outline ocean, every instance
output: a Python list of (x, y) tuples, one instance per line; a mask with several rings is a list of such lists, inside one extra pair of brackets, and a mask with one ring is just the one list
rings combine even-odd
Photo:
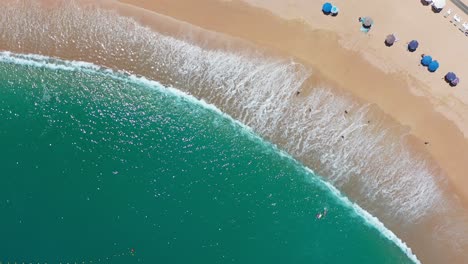
[[(176, 90), (143, 79), (104, 69), (90, 64), (62, 61), (50, 58), (3, 53), (0, 57), (0, 159), (2, 163), (0, 182), (0, 235), (0, 263), (285, 263), (413, 263), (415, 256), (388, 230), (317, 175), (287, 154), (214, 107)], [(326, 209), (327, 213), (321, 219), (316, 216)]]
[[(375, 105), (366, 104), (320, 77), (319, 70), (288, 57), (268, 51), (244, 41), (209, 31), (166, 17), (116, 4), (83, 6), (72, 1), (59, 1), (57, 6), (45, 8), (36, 1), (15, 0), (0, 9), (0, 61), (1, 65), (0, 114), (0, 158), (5, 172), (0, 173), (1, 236), (0, 262), (76, 263), (131, 263), (180, 262), (184, 261), (214, 263), (233, 262), (392, 263), (421, 262), (428, 263), (461, 263), (468, 258), (468, 214), (452, 194), (442, 172), (428, 155), (412, 147), (409, 128), (396, 123)], [(315, 217), (326, 209), (327, 216), (319, 220)]]

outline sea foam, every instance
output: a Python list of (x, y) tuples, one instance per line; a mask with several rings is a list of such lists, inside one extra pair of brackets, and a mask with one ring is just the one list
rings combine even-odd
[[(408, 242), (411, 235), (406, 236), (416, 226), (422, 226), (424, 221), (434, 216), (450, 215), (460, 210), (442, 191), (446, 185), (440, 172), (427, 157), (411, 151), (408, 142), (408, 132), (396, 123), (388, 122), (375, 106), (359, 103), (349, 96), (338, 92), (324, 84), (315, 84), (309, 81), (315, 77), (314, 70), (291, 59), (274, 57), (255, 49), (210, 48), (196, 36), (194, 29), (189, 29), (187, 34), (169, 36), (143, 26), (131, 18), (123, 17), (112, 11), (93, 8), (84, 8), (71, 2), (64, 4), (60, 9), (42, 10), (29, 1), (16, 0), (16, 5), (6, 6), (0, 10), (0, 38), (5, 49), (20, 50), (91, 62), (155, 80), (167, 87), (175, 87), (182, 92), (206, 103), (207, 107), (215, 104), (218, 110), (231, 116), (262, 137), (276, 144), (283, 150), (324, 177), (364, 209), (374, 215)], [(432, 238), (431, 229), (424, 233), (426, 239), (445, 239), (459, 242), (461, 255), (468, 242), (464, 233), (443, 224), (436, 226), (437, 236)], [(50, 62), (48, 58), (35, 55), (19, 55), (18, 60), (24, 59), (31, 66), (51, 63), (60, 69), (75, 68), (67, 62)], [(81, 62), (70, 62), (84, 69), (95, 70), (101, 67)], [(466, 218), (456, 218), (457, 224), (452, 226), (466, 226)], [(140, 81), (145, 79), (129, 76)]]
[[(150, 80), (144, 77), (139, 77), (135, 75), (126, 75), (124, 72), (114, 71), (110, 69), (105, 69), (91, 63), (78, 61), (66, 61), (41, 55), (27, 54), (17, 54), (9, 52), (0, 52), (0, 62), (16, 64), (33, 67), (41, 67), (54, 70), (73, 71), (81, 71), (96, 74), (102, 74), (121, 81), (138, 84), (146, 88), (155, 89), (161, 92), (170, 94), (191, 102), (222, 116), (238, 126), (242, 127), (244, 133), (250, 137), (269, 145), (278, 153), (282, 156), (294, 162), (296, 162), (292, 156), (274, 144), (264, 140), (258, 135), (248, 126), (236, 120), (215, 106), (186, 93), (183, 92), (179, 89), (172, 87), (166, 87), (156, 81)], [(326, 188), (340, 201), (345, 205), (353, 210), (356, 215), (362, 218), (363, 221), (373, 228), (377, 229), (383, 236), (394, 243), (415, 263), (421, 263), (415, 255), (414, 255), (409, 247), (381, 222), (358, 205), (352, 202), (347, 198), (337, 189), (329, 183), (316, 176), (315, 172), (307, 167), (303, 167), (305, 171), (308, 171), (311, 176), (310, 180), (320, 184)]]

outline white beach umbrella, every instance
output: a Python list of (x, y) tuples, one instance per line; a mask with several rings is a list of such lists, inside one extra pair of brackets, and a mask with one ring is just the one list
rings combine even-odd
[(446, 4), (446, 0), (433, 0), (433, 3), (432, 4), (434, 8), (438, 9), (442, 9), (444, 8)]

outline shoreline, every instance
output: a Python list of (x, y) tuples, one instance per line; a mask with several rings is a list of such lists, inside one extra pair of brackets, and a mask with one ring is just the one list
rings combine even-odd
[[(390, 67), (391, 71), (386, 71), (372, 63), (361, 53), (344, 46), (338, 34), (329, 30), (310, 28), (310, 25), (298, 20), (285, 20), (265, 10), (258, 9), (240, 1), (228, 1), (204, 0), (194, 3), (183, 1), (156, 1), (150, 4), (140, 0), (122, 0), (122, 2), (177, 19), (199, 27), (249, 41), (261, 47), (275, 51), (311, 66), (319, 73), (319, 82), (333, 86), (351, 94), (359, 100), (377, 105), (386, 114), (404, 126), (414, 138), (407, 141), (413, 149), (429, 153), (441, 167), (449, 181), (450, 187), (449, 193), (457, 193), (462, 199), (463, 211), (467, 211), (468, 191), (468, 180), (464, 176), (468, 166), (464, 161), (468, 160), (468, 142), (463, 133), (457, 125), (434, 106), (434, 99), (429, 95), (430, 87), (408, 72)], [(417, 235), (411, 239), (411, 247), (423, 262), (437, 263), (447, 257), (451, 263), (464, 263), (465, 257), (451, 257), (452, 252), (442, 257), (431, 249), (434, 245)], [(461, 220), (450, 213), (446, 220), (439, 217), (428, 221), (433, 223), (419, 226), (413, 235), (422, 234), (433, 228), (434, 223), (444, 222), (451, 218)], [(365, 46), (367, 40), (365, 35), (360, 35), (360, 46)], [(442, 252), (454, 250), (451, 245), (445, 245)], [(454, 89), (446, 88), (453, 92), (462, 90), (463, 85)], [(410, 55), (418, 62), (418, 54), (414, 53)], [(462, 251), (466, 249), (466, 244), (458, 245)], [(243, 22), (234, 26), (231, 21)], [(423, 143), (429, 141), (429, 146)], [(416, 245), (414, 239), (419, 240)], [(306, 90), (303, 96), (307, 96)], [(456, 244), (460, 242), (454, 239)], [(376, 88), (377, 83), (381, 84)], [(143, 22), (147, 26), (152, 26)]]
[[(223, 112), (213, 105), (204, 103), (197, 98), (175, 88), (169, 87), (165, 87), (155, 81), (148, 80), (143, 77), (138, 77), (134, 75), (129, 76), (125, 73), (102, 68), (102, 66), (83, 61), (68, 61), (57, 58), (53, 58), (41, 55), (26, 55), (2, 51), (0, 54), (0, 60), (9, 64), (16, 64), (28, 67), (39, 68), (46, 68), (51, 71), (61, 69), (58, 71), (72, 72), (78, 69), (80, 73), (83, 69), (86, 74), (92, 74), (103, 75), (109, 78), (124, 82), (128, 81), (138, 86), (142, 86), (146, 88), (151, 87), (158, 90), (159, 92), (182, 98), (206, 110), (215, 112), (220, 117), (227, 120), (240, 128), (242, 134), (248, 134), (248, 137), (263, 144), (273, 151), (277, 155), (288, 160), (302, 171), (309, 175), (314, 175), (314, 172), (300, 163), (292, 156), (271, 142), (267, 141), (242, 123)], [(353, 217), (358, 217), (363, 221), (363, 225), (377, 230), (381, 236), (385, 237), (392, 246), (397, 246), (408, 258), (416, 263), (420, 263), (409, 247), (398, 237), (374, 216), (369, 213), (356, 204), (351, 201), (341, 192), (327, 181), (323, 181), (323, 179), (314, 177), (314, 182), (318, 181), (321, 189), (326, 189), (331, 193), (335, 195), (334, 199), (341, 205), (353, 212)], [(98, 87), (95, 91), (99, 91)]]
[[(124, 0), (120, 2), (129, 4), (175, 18), (206, 29), (227, 34), (231, 36), (249, 40), (258, 45), (279, 51), (299, 59), (319, 70), (320, 74), (340, 87), (365, 101), (376, 104), (387, 114), (403, 125), (411, 129), (410, 133), (420, 140), (420, 144), (431, 154), (446, 173), (453, 187), (462, 197), (466, 208), (468, 197), (468, 178), (464, 177), (468, 168), (468, 140), (453, 122), (436, 110), (429, 95), (415, 94), (409, 87), (417, 87), (417, 91), (429, 89), (427, 85), (419, 81), (408, 72), (384, 72), (371, 63), (358, 52), (343, 47), (337, 34), (333, 32), (319, 29), (312, 29), (301, 21), (295, 20), (285, 21), (265, 10), (253, 10), (253, 6), (237, 1), (222, 2), (215, 0), (202, 0), (196, 4), (176, 0), (171, 2), (161, 0), (150, 3), (140, 0)], [(237, 26), (230, 25), (229, 21), (243, 21), (243, 25)], [(207, 14), (223, 13), (223, 16), (207, 16)], [(181, 5), (186, 6), (189, 11), (181, 12)], [(414, 52), (410, 57), (419, 57)], [(430, 142), (426, 147), (423, 142)], [(377, 90), (375, 83), (380, 84)], [(368, 38), (364, 34), (360, 38)], [(328, 54), (323, 50), (331, 50)], [(454, 89), (460, 90), (462, 86)], [(245, 25), (257, 25), (251, 27)]]
[[(401, 99), (402, 94), (405, 100), (401, 102), (403, 109), (397, 109), (389, 116), (385, 115), (381, 124), (372, 125), (374, 132), (383, 132), (401, 136), (400, 140), (415, 150), (410, 153), (424, 153), (430, 148), (432, 156), (439, 162), (444, 160), (433, 153), (450, 158), (449, 147), (465, 150), (460, 137), (464, 138), (456, 126), (435, 110), (427, 98), (413, 95), (407, 86), (408, 76), (397, 72), (384, 72), (367, 61), (361, 54), (342, 47), (337, 34), (331, 31), (312, 29), (300, 21), (286, 21), (266, 11), (255, 8), (241, 2), (220, 2), (216, 0), (201, 0), (196, 3), (175, 0), (171, 1), (157, 0), (147, 6), (141, 0), (127, 1), (145, 8), (108, 1), (100, 1), (97, 6), (116, 11), (121, 15), (134, 19), (143, 25), (156, 31), (185, 40), (183, 35), (188, 34), (188, 39), (205, 48), (216, 50), (242, 50), (253, 45), (253, 52), (258, 46), (267, 51), (266, 55), (277, 54), (282, 58), (292, 58), (291, 63), (300, 63), (311, 67), (313, 71), (312, 78), (306, 80), (300, 88), (312, 90), (302, 90), (301, 95), (291, 101), (298, 102), (308, 100), (308, 95), (313, 92), (313, 84), (328, 86), (335, 92), (343, 93), (342, 98), (349, 97), (346, 102), (357, 100), (360, 104), (369, 102), (373, 104), (355, 107), (360, 111), (364, 108), (376, 108), (371, 113), (380, 116), (389, 113), (385, 106), (395, 107), (395, 98)], [(116, 53), (105, 53), (95, 44), (87, 42), (84, 49), (74, 43), (64, 49), (55, 46), (56, 42), (44, 43), (25, 43), (20, 47), (13, 45), (9, 49), (19, 52), (28, 52), (56, 56), (60, 58), (83, 60), (112, 68), (124, 69), (129, 72), (144, 76), (169, 78), (161, 82), (174, 83), (169, 73), (155, 69), (142, 58), (128, 56), (138, 55), (140, 48), (144, 50), (146, 46), (129, 46), (130, 50), (122, 50), (123, 55)], [(409, 234), (405, 234), (404, 230), (408, 231), (408, 226), (399, 228), (398, 224), (387, 219), (391, 224), (390, 229), (398, 234), (404, 240), (411, 236), (411, 247), (423, 261), (439, 255), (433, 250), (435, 241), (426, 241), (422, 238), (434, 238), (430, 235), (416, 236), (432, 231), (447, 219), (454, 221), (460, 220), (451, 213), (444, 216), (432, 215), (421, 224), (410, 226)], [(445, 139), (441, 136), (452, 135), (449, 146), (442, 146), (432, 143), (444, 141), (432, 141), (428, 147), (423, 144), (424, 137), (417, 139), (413, 125), (420, 129), (429, 128), (421, 118), (429, 118), (439, 130), (432, 129), (436, 139)], [(456, 169), (464, 169), (465, 164), (461, 163), (462, 156), (451, 163), (444, 163), (453, 187), (456, 183), (449, 165), (456, 165)], [(405, 124), (398, 119), (399, 115), (405, 117), (407, 113), (411, 113), (410, 119), (406, 120), (406, 127), (397, 125), (393, 119)], [(383, 88), (375, 89), (375, 81), (382, 82)], [(229, 106), (217, 106), (222, 110), (234, 110)], [(280, 139), (277, 143), (284, 146), (287, 139)], [(243, 21), (238, 26), (230, 21)], [(450, 263), (463, 263), (457, 258)], [(132, 30), (134, 26), (130, 26), (121, 30)], [(416, 85), (420, 85), (417, 80), (410, 79)], [(449, 245), (444, 245), (442, 250), (444, 253)], [(86, 0), (85, 3), (96, 4), (91, 0)], [(222, 33), (205, 32), (206, 29)], [(383, 93), (388, 98), (380, 98)], [(407, 135), (411, 128), (412, 136)], [(107, 20), (109, 14), (103, 14)], [(323, 50), (331, 51), (327, 55)], [(383, 154), (392, 155), (392, 151)], [(304, 161), (308, 157), (299, 157)], [(266, 139), (273, 139), (270, 134)], [(442, 129), (444, 134), (438, 135)], [(399, 140), (393, 137), (389, 140)], [(448, 190), (450, 195), (454, 190)], [(460, 225), (467, 222), (456, 223)], [(313, 159), (308, 164), (314, 163)], [(204, 98), (204, 94), (198, 96)]]

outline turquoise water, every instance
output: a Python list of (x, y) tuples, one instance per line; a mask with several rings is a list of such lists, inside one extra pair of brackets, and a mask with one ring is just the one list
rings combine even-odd
[[(95, 263), (408, 263), (412, 262), (399, 246), (385, 236), (384, 230), (376, 228), (348, 203), (310, 171), (236, 122), (214, 109), (170, 89), (129, 78), (120, 74), (79, 68), (27, 66), (3, 61), (0, 65), (0, 213), (0, 262), (58, 263), (62, 262)], [(329, 213), (319, 221), (315, 215), (326, 207)]]

